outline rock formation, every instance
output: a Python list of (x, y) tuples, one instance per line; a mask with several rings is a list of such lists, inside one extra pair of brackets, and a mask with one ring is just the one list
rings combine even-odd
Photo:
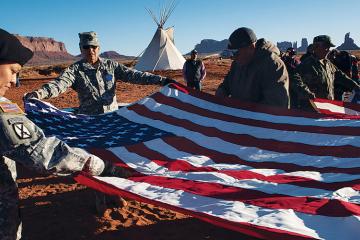
[(118, 53), (115, 51), (107, 51), (102, 53), (101, 52), (100, 57), (109, 59), (118, 60), (130, 60), (135, 58), (136, 57), (122, 55)]
[(288, 48), (292, 47), (296, 49), (297, 49), (297, 42), (292, 42), (285, 41), (281, 42), (277, 42), (277, 47), (278, 47), (280, 51), (285, 52)]
[(353, 39), (350, 37), (350, 33), (351, 32), (345, 34), (345, 36), (344, 43), (342, 44), (338, 47), (336, 48), (339, 50), (359, 50), (360, 48), (355, 44)]
[(309, 44), (308, 43), (307, 38), (302, 38), (301, 42), (301, 46), (296, 50), (299, 52), (304, 52), (302, 53), (306, 52), (307, 48)]
[(23, 45), (34, 51), (34, 55), (32, 59), (27, 63), (30, 65), (35, 65), (48, 64), (68, 62), (74, 61), (75, 57), (68, 53), (65, 47), (64, 43), (56, 41), (52, 38), (42, 37), (28, 37), (17, 35), (16, 36), (20, 41)]
[(215, 40), (211, 39), (205, 39), (200, 42), (200, 43), (196, 45), (194, 49), (195, 49), (201, 54), (208, 54), (219, 53), (226, 49), (228, 44), (228, 40), (227, 39), (220, 41)]

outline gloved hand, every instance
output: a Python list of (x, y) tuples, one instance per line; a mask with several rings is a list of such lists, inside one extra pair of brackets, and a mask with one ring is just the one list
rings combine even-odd
[(120, 166), (117, 166), (113, 164), (114, 163), (108, 161), (104, 161), (105, 163), (105, 167), (103, 171), (100, 175), (100, 176), (107, 177), (115, 177), (124, 178), (128, 178), (134, 175), (132, 172)]
[(27, 100), (31, 98), (39, 99), (39, 96), (37, 92), (32, 92), (28, 93), (25, 93), (24, 97), (22, 98), (25, 100)]
[(312, 100), (316, 98), (315, 94), (313, 93), (309, 93), (308, 97), (309, 97), (310, 100)]
[(354, 92), (356, 91), (351, 91), (353, 92), (344, 92), (342, 95), (342, 101), (345, 102), (352, 102), (352, 101), (354, 98), (356, 93)]
[(163, 78), (161, 82), (161, 85), (164, 86), (168, 84), (172, 83), (176, 84), (178, 82), (176, 80), (169, 78)]

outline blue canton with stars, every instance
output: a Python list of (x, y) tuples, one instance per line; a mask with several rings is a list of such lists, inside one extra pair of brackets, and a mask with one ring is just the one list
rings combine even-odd
[(142, 124), (132, 122), (114, 112), (96, 116), (78, 115), (57, 109), (51, 105), (41, 101), (33, 99), (25, 103), (25, 108), (28, 118), (33, 121), (36, 125), (42, 129), (47, 137), (54, 136), (62, 140), (72, 147), (87, 148), (106, 148), (130, 145), (158, 138), (169, 136), (173, 136), (173, 134)]

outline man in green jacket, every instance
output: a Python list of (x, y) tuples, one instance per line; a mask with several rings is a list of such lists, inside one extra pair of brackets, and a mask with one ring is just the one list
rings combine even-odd
[(285, 108), (289, 108), (289, 79), (285, 64), (281, 59), (279, 49), (272, 43), (263, 39), (257, 40), (255, 33), (249, 28), (242, 27), (236, 30), (230, 35), (228, 48), (236, 51), (234, 54), (234, 61), (229, 72), (216, 91), (216, 96), (233, 98), (248, 102), (252, 102), (270, 105)]
[(294, 74), (290, 76), (290, 89), (296, 94), (297, 106), (291, 106), (294, 108), (298, 108), (309, 111), (315, 111), (309, 100), (315, 98), (320, 98), (334, 100), (334, 88), (335, 84), (346, 91), (358, 90), (359, 86), (357, 83), (348, 77), (331, 62), (327, 57), (328, 53), (330, 52), (330, 48), (335, 46), (331, 41), (330, 37), (326, 35), (318, 35), (313, 40), (313, 48), (314, 54), (305, 59), (297, 68)]

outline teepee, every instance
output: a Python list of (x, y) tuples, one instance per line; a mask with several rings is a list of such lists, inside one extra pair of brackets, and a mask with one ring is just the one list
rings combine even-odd
[(183, 56), (175, 46), (174, 41), (174, 28), (172, 27), (164, 30), (163, 27), (165, 23), (168, 19), (176, 7), (174, 2), (167, 7), (162, 8), (160, 12), (160, 16), (158, 19), (156, 16), (151, 10), (147, 9), (147, 10), (157, 25), (158, 27), (150, 43), (146, 49), (136, 65), (135, 64), (135, 69), (142, 71), (167, 70), (171, 70), (182, 69), (184, 64), (185, 60)]

